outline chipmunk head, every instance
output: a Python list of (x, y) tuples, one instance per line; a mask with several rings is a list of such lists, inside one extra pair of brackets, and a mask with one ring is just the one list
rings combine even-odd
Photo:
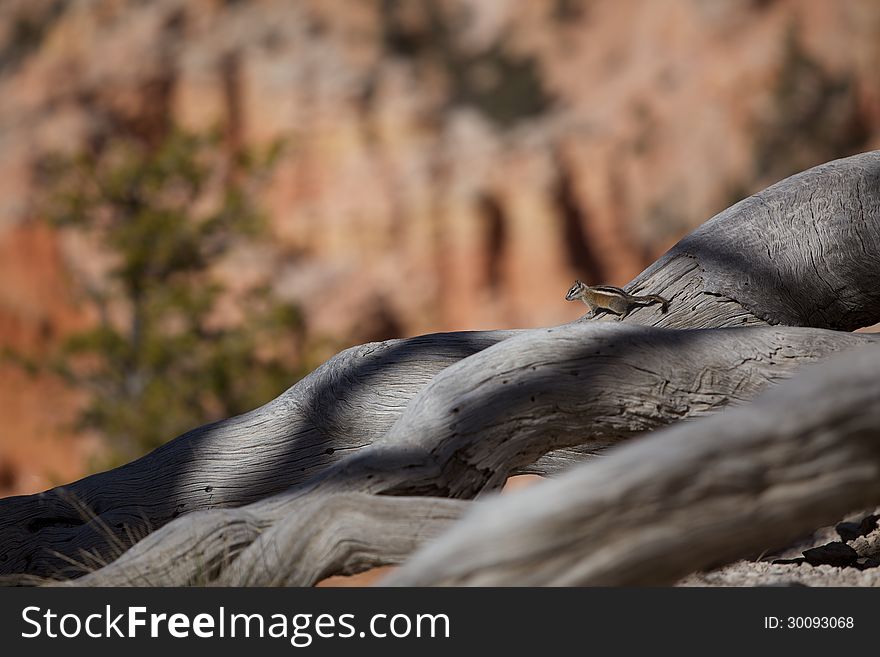
[(565, 297), (566, 301), (572, 301), (578, 299), (582, 294), (586, 287), (580, 280), (576, 280), (567, 293)]

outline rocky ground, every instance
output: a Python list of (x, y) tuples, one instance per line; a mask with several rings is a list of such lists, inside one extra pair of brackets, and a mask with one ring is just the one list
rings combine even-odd
[(835, 526), (825, 527), (778, 553), (761, 555), (754, 560), (742, 560), (710, 572), (693, 574), (679, 583), (683, 586), (880, 586), (880, 530), (878, 526), (879, 508), (852, 514)]

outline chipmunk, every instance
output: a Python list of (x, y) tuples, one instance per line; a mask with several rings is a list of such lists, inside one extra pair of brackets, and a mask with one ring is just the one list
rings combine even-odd
[(566, 301), (580, 300), (591, 309), (591, 316), (595, 316), (598, 311), (605, 311), (617, 315), (622, 319), (635, 307), (657, 303), (662, 304), (662, 312), (667, 312), (669, 301), (658, 295), (633, 296), (620, 288), (606, 285), (592, 286), (586, 285), (577, 279), (565, 296)]

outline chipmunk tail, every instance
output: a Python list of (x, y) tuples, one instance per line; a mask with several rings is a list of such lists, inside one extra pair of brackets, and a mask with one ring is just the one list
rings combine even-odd
[(668, 312), (668, 307), (669, 303), (668, 300), (658, 295), (648, 295), (647, 298), (661, 304), (661, 312), (664, 313)]

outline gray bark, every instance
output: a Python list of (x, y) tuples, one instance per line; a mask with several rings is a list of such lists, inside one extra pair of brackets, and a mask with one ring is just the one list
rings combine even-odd
[(680, 424), (611, 451), (601, 460), (579, 466), (555, 480), (474, 506), (469, 514), (438, 541), (427, 546), (382, 583), (390, 585), (669, 585), (689, 573), (778, 547), (822, 525), (835, 521), (851, 509), (880, 504), (880, 347), (872, 346), (842, 355), (770, 390), (753, 403), (698, 422)]
[[(84, 550), (99, 551), (106, 558), (115, 546), (128, 546), (130, 532), (152, 532), (180, 515), (200, 511), (216, 519), (219, 507), (238, 507), (267, 515), (258, 522), (274, 524), (273, 511), (308, 490), (380, 492), (468, 497), (497, 486), (515, 467), (550, 473), (590, 450), (655, 427), (748, 399), (767, 383), (788, 376), (795, 365), (867, 339), (843, 334), (765, 328), (768, 323), (850, 329), (880, 321), (878, 290), (880, 153), (870, 153), (812, 168), (722, 212), (686, 238), (626, 287), (632, 292), (661, 294), (671, 300), (669, 314), (652, 307), (632, 311), (624, 323), (585, 322), (551, 329), (435, 335), (360, 346), (341, 353), (272, 402), (245, 415), (194, 430), (133, 463), (39, 495), (0, 500), (0, 572), (53, 576)], [(762, 327), (728, 335), (690, 331), (641, 333), (626, 324), (644, 324), (671, 328)], [(553, 447), (584, 445), (580, 450), (557, 452), (529, 465)], [(171, 523), (168, 536), (184, 524)]]

